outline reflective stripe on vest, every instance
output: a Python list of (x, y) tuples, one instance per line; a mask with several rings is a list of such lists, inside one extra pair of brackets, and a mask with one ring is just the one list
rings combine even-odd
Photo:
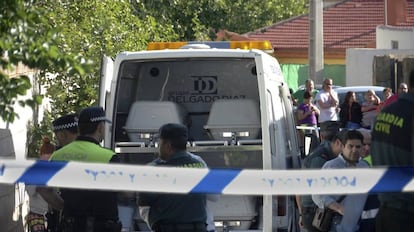
[(368, 210), (364, 210), (361, 215), (361, 218), (362, 220), (367, 219), (371, 219), (375, 218), (379, 210), (380, 209), (376, 208), (374, 209)]

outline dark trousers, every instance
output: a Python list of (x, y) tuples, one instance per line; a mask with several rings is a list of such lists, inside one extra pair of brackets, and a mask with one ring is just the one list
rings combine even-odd
[(47, 225), (48, 232), (59, 232), (61, 231), (60, 224), (60, 211), (56, 210), (51, 210), (46, 214), (47, 222), (48, 227)]
[(302, 210), (302, 223), (307, 231), (310, 232), (320, 232), (319, 230), (312, 226), (312, 222), (315, 214), (315, 207), (303, 207)]
[(389, 207), (385, 205), (381, 205), (378, 213), (376, 219), (376, 232), (386, 232), (393, 231), (406, 232), (410, 232), (414, 231), (414, 221), (413, 219), (414, 211), (405, 210)]
[(90, 217), (64, 217), (63, 220), (63, 232), (120, 232), (122, 228), (122, 226), (120, 222), (116, 220), (98, 220), (94, 218)]
[(172, 224), (168, 224), (156, 223), (152, 228), (154, 232), (205, 232), (207, 231), (205, 223), (188, 223)]

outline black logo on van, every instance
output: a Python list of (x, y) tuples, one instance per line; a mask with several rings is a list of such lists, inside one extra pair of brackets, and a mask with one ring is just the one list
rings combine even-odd
[(193, 94), (217, 94), (217, 76), (193, 76), (190, 78), (193, 78), (193, 91), (190, 93)]

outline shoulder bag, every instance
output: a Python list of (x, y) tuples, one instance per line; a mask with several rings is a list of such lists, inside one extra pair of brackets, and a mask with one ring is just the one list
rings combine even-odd
[[(331, 226), (332, 220), (334, 216), (337, 212), (327, 207), (323, 208), (320, 208), (318, 207), (315, 212), (315, 215), (313, 219), (312, 224), (315, 228), (323, 232), (329, 231), (329, 230)], [(343, 195), (336, 201), (339, 203), (347, 196)]]

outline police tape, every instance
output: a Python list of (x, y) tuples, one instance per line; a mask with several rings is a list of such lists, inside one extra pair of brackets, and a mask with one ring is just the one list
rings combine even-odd
[(358, 169), (291, 170), (253, 170), (183, 168), (145, 166), (122, 164), (106, 164), (71, 162), (60, 162), (0, 160), (0, 183), (10, 184), (21, 183), (33, 185), (67, 188), (112, 190), (117, 191), (160, 192), (177, 193), (210, 193), (244, 195), (292, 195), (315, 194), (370, 193), (385, 192), (414, 192), (414, 167), (386, 168)]

